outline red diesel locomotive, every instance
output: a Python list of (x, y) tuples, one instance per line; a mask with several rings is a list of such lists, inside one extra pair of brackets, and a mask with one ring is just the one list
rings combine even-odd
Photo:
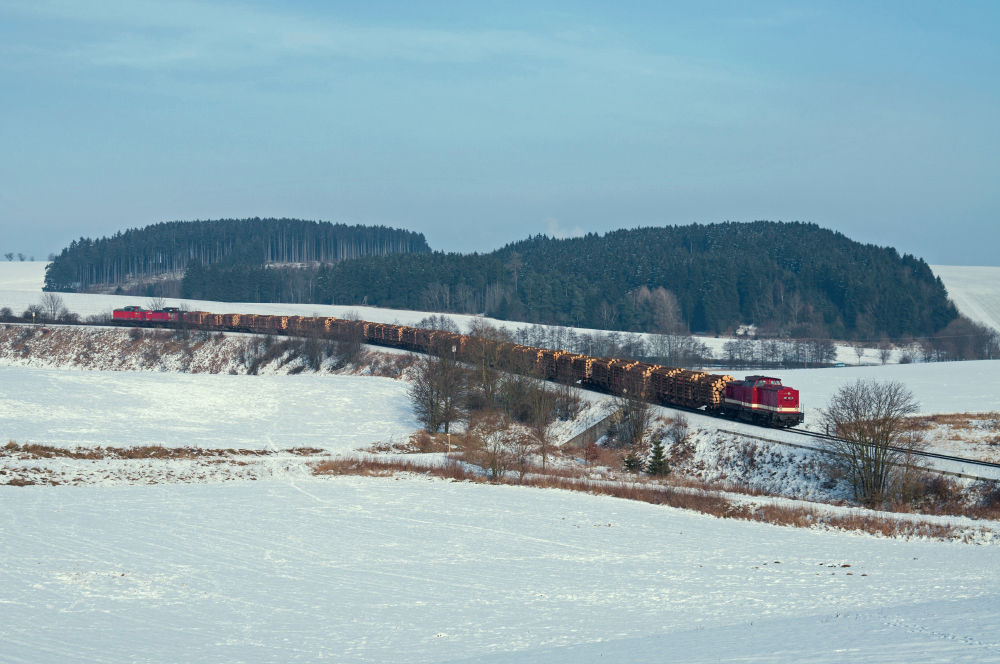
[(113, 311), (113, 321), (125, 321), (135, 323), (161, 323), (176, 322), (180, 320), (182, 312), (179, 308), (173, 307), (167, 307), (156, 310), (146, 310), (138, 306), (127, 306), (121, 309), (117, 309)]
[(780, 426), (796, 426), (804, 421), (804, 415), (801, 411), (798, 390), (783, 386), (780, 379), (756, 375), (747, 377), (742, 381), (731, 381), (726, 384), (724, 400), (721, 405), (721, 411), (725, 415), (763, 425)]

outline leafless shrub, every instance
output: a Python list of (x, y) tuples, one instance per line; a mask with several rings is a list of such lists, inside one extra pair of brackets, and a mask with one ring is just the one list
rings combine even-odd
[(491, 481), (498, 482), (517, 460), (518, 451), (523, 449), (523, 439), (526, 434), (520, 428), (513, 425), (510, 419), (500, 412), (493, 411), (479, 414), (470, 421), (465, 437), (466, 459), (484, 468), (489, 474)]
[(43, 322), (45, 319), (45, 311), (41, 305), (33, 304), (28, 306), (22, 314), (22, 317), (25, 322)]

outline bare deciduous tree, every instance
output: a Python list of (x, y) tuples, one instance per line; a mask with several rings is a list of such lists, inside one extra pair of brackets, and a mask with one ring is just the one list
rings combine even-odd
[(470, 342), (470, 350), (466, 354), (473, 363), (476, 374), (476, 379), (488, 408), (494, 408), (499, 402), (499, 393), (502, 386), (503, 373), (502, 358), (503, 343), (511, 341), (509, 335), (503, 330), (492, 325), (487, 321), (478, 318), (473, 320), (469, 330)]
[(680, 305), (676, 296), (672, 291), (659, 287), (651, 293), (650, 300), (654, 314), (654, 324), (657, 331), (662, 334), (682, 334), (687, 330), (683, 322)]
[(165, 299), (159, 296), (155, 296), (148, 299), (147, 306), (149, 310), (154, 311), (162, 310), (165, 306)]
[(643, 381), (637, 377), (629, 376), (622, 384), (618, 392), (614, 397), (614, 406), (618, 409), (619, 417), (616, 427), (618, 439), (626, 451), (624, 459), (626, 470), (633, 471), (639, 470), (642, 464), (640, 456), (646, 452), (645, 442), (651, 430), (653, 421), (653, 409), (648, 400)]
[(861, 361), (867, 348), (867, 343), (860, 341), (855, 341), (850, 345), (853, 351), (857, 357), (858, 361), (858, 366), (860, 366)]
[(542, 460), (543, 472), (546, 467), (550, 444), (549, 427), (555, 418), (556, 402), (556, 396), (547, 389), (540, 381), (529, 394), (531, 410), (531, 419), (530, 426), (533, 437), (537, 441)]
[(14, 256), (14, 252), (9, 252), (4, 254), (4, 257), (9, 261), (13, 261)]
[(597, 313), (598, 317), (602, 322), (604, 329), (610, 329), (617, 318), (618, 314), (617, 308), (606, 301), (602, 301), (598, 308)]
[(55, 321), (63, 310), (65, 310), (65, 304), (62, 297), (53, 292), (45, 292), (40, 299), (40, 305), (43, 311), (44, 319), (51, 321)]
[(28, 306), (22, 315), (25, 321), (30, 322), (41, 322), (45, 316), (45, 312), (41, 305), (33, 304)]
[(805, 309), (805, 302), (799, 292), (795, 290), (787, 299), (787, 308), (793, 325), (797, 325), (799, 321), (799, 318)]
[(894, 350), (892, 345), (888, 340), (884, 339), (878, 344), (878, 357), (882, 365), (885, 365), (891, 358)]
[(361, 356), (364, 339), (364, 327), (359, 315), (354, 311), (349, 311), (341, 318), (349, 323), (340, 327), (340, 331), (334, 336), (336, 358), (339, 365), (343, 366), (356, 360)]
[(524, 477), (532, 467), (530, 461), (534, 446), (534, 442), (533, 437), (522, 432), (517, 432), (513, 438), (511, 447), (512, 455), (512, 465), (518, 476), (518, 484), (523, 483)]
[(667, 366), (682, 367), (692, 367), (712, 358), (711, 350), (703, 343), (696, 338), (688, 335), (667, 335), (655, 334), (650, 336), (648, 350), (649, 354), (659, 362)]
[(839, 439), (828, 443), (830, 450), (835, 453), (834, 466), (843, 472), (852, 485), (856, 499), (868, 505), (876, 505), (889, 499), (901, 472), (913, 464), (913, 453), (921, 443), (919, 438), (907, 435), (906, 418), (917, 412), (918, 406), (914, 396), (903, 384), (894, 381), (880, 382), (868, 379), (860, 379), (839, 388), (823, 413), (829, 431)]
[(415, 373), (409, 392), (417, 419), (424, 424), (428, 431), (436, 432), (443, 428), (445, 433), (450, 433), (451, 424), (461, 418), (467, 383), (466, 371), (456, 360), (450, 348), (438, 348), (417, 359), (414, 365)]

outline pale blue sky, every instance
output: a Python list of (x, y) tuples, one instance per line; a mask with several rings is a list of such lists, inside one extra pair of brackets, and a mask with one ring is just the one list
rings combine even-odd
[(486, 251), (537, 232), (565, 234), (647, 225), (760, 219), (813, 221), (863, 241), (888, 244), (940, 264), (1000, 265), (1000, 3), (788, 3), (784, 2), (626, 3), (485, 3), (173, 2), (138, 0), (0, 2), (0, 250), (47, 255), (74, 239), (164, 220), (254, 216), (282, 216), (396, 226), (424, 232), (434, 249)]

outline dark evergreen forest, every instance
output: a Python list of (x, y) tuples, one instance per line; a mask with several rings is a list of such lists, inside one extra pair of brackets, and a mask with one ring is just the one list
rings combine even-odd
[(757, 222), (639, 228), (559, 240), (539, 235), (484, 254), (431, 253), (422, 234), (386, 228), (351, 227), (306, 221), (256, 220), (159, 224), (96, 241), (77, 241), (50, 266), (46, 285), (59, 291), (157, 269), (172, 270), (187, 266), (179, 293), (193, 299), (332, 303), (460, 313), (484, 313), (503, 319), (611, 330), (722, 334), (752, 323), (766, 337), (892, 339), (933, 335), (958, 317), (943, 285), (924, 261), (891, 248), (855, 242), (839, 233), (806, 223)]
[(958, 317), (942, 283), (922, 260), (887, 247), (862, 244), (812, 223), (757, 222), (639, 228), (569, 239), (554, 239), (539, 235), (488, 254), (434, 254), (367, 257), (321, 268), (317, 276), (317, 299), (326, 303), (361, 304), (440, 311), (484, 312), (499, 318), (614, 330), (675, 332), (722, 333), (744, 324), (756, 324), (761, 335), (877, 339), (933, 334)]
[(124, 284), (184, 270), (192, 258), (204, 264), (251, 271), (272, 263), (327, 263), (369, 255), (383, 255), (395, 253), (429, 252), (429, 248), (423, 234), (383, 227), (352, 226), (294, 219), (255, 219), (181, 222), (165, 222), (97, 239), (81, 238), (62, 251), (46, 270), (46, 289), (60, 291), (84, 291), (96, 286)]

